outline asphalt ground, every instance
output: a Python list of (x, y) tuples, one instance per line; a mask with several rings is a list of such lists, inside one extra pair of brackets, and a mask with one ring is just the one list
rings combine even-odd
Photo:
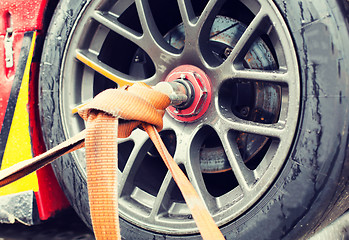
[[(90, 229), (88, 229), (71, 208), (70, 210), (60, 213), (53, 219), (46, 221), (39, 225), (31, 226), (26, 226), (20, 223), (10, 224), (0, 224), (0, 240), (72, 240), (93, 240), (95, 239)], [(349, 240), (349, 211), (323, 230), (313, 236), (310, 240)]]

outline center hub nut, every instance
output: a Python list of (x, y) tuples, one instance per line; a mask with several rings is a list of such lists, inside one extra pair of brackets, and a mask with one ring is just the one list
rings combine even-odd
[(208, 108), (210, 104), (211, 98), (211, 86), (210, 81), (207, 75), (200, 68), (190, 65), (182, 65), (172, 70), (165, 80), (167, 82), (179, 82), (186, 86), (188, 99), (185, 104), (177, 106), (171, 106), (167, 108), (167, 111), (171, 116), (180, 121), (187, 122), (191, 122), (196, 120), (200, 118), (205, 113)]

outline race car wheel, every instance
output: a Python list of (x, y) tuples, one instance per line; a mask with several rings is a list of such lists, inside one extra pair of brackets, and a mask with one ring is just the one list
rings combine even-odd
[[(83, 130), (86, 125), (76, 112), (77, 108), (107, 88), (115, 88), (140, 81), (153, 85), (159, 82), (181, 79), (200, 82), (201, 90), (193, 94), (195, 105), (168, 109), (164, 117), (164, 128), (160, 134), (169, 151), (195, 187), (226, 239), (296, 239), (308, 236), (330, 219), (347, 209), (345, 198), (349, 194), (345, 191), (348, 163), (346, 156), (349, 106), (348, 101), (348, 51), (344, 44), (348, 41), (348, 32), (339, 6), (335, 0), (302, 1), (238, 0), (234, 1), (214, 0), (166, 0), (102, 0), (84, 1), (62, 0), (59, 4), (49, 27), (42, 55), (39, 84), (41, 124), (46, 145), (50, 148)], [(127, 239), (200, 239), (199, 232), (179, 190), (146, 133), (137, 128), (129, 138), (119, 139), (119, 210), (122, 238)], [(84, 222), (91, 227), (87, 193), (84, 150), (80, 150), (56, 160), (53, 165), (57, 177), (70, 202)]]

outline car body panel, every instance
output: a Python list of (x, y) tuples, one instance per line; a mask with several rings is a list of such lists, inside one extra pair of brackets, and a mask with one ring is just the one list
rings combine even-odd
[[(4, 169), (20, 161), (34, 157), (46, 150), (42, 139), (37, 108), (37, 80), (39, 65), (39, 58), (41, 47), (39, 41), (43, 34), (43, 18), (48, 4), (48, 0), (39, 0), (27, 1), (8, 0), (0, 2), (0, 126), (0, 169)], [(69, 204), (58, 184), (51, 166), (47, 166), (20, 180), (0, 189), (0, 200), (3, 204), (7, 202), (15, 205), (0, 204), (0, 212), (7, 213), (0, 216), (0, 222), (12, 223), (16, 220), (28, 225), (34, 224), (51, 217), (59, 210), (66, 208)], [(13, 66), (9, 67), (6, 64), (6, 59), (9, 55), (8, 51), (13, 59)], [(11, 36), (11, 48), (5, 46), (5, 41)], [(12, 28), (12, 36), (8, 32)]]

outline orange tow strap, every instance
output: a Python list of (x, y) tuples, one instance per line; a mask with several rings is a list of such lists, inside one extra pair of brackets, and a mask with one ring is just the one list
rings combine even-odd
[(199, 196), (192, 185), (167, 150), (158, 133), (154, 127), (148, 124), (143, 124), (143, 126), (156, 147), (158, 151), (172, 175), (173, 178), (177, 184), (188, 206), (197, 225), (201, 235), (204, 240), (216, 240), (225, 239), (209, 213), (204, 203)]
[[(88, 104), (79, 110), (79, 115), (87, 121), (86, 130), (38, 157), (28, 160), (0, 172), (0, 187), (8, 184), (53, 161), (57, 157), (83, 146), (83, 140), (85, 136), (86, 151), (87, 181), (91, 216), (94, 233), (97, 240), (116, 239), (121, 239), (120, 235), (118, 213), (117, 168), (117, 137), (129, 137), (133, 129), (139, 126), (146, 131), (156, 147), (182, 193), (204, 240), (212, 239), (216, 240), (225, 239), (214, 222), (205, 205), (189, 181), (168, 152), (158, 133), (162, 128), (162, 119), (165, 109), (170, 103), (168, 96), (152, 89), (144, 83), (138, 83), (132, 86), (119, 89), (109, 89), (99, 94)], [(127, 120), (119, 123), (119, 118)]]

